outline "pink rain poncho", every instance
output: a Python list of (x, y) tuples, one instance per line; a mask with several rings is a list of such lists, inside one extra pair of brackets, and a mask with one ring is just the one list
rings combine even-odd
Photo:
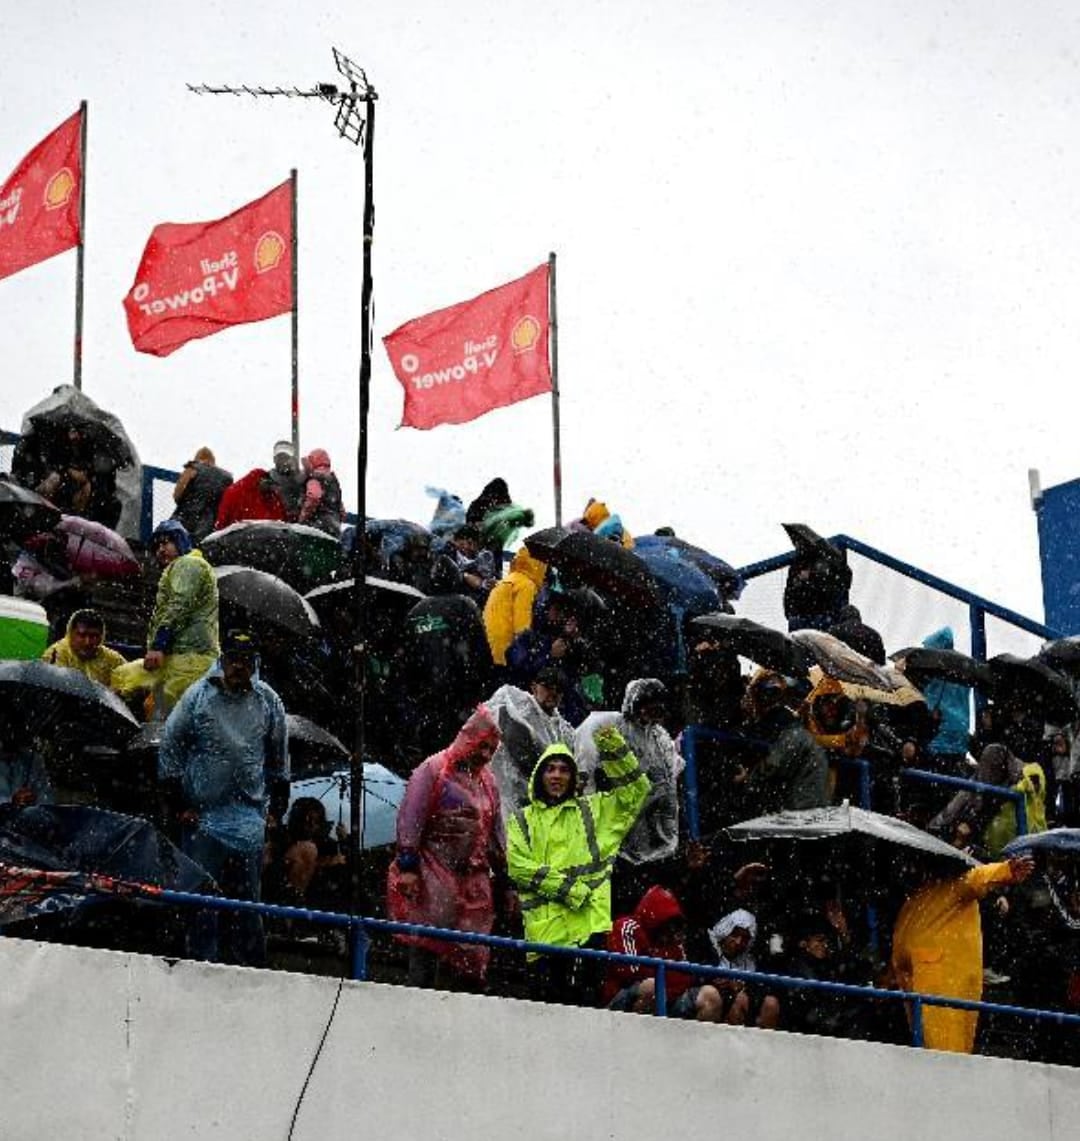
[[(423, 761), (410, 776), (397, 818), (397, 858), (388, 874), (387, 911), (392, 920), (489, 934), (495, 921), (491, 871), (505, 868), (505, 834), (501, 818), (498, 789), (488, 763), (474, 768), (469, 760), (481, 742), (497, 746), (500, 734), (489, 711), (481, 704), (470, 717), (449, 747)], [(414, 944), (442, 956), (456, 973), (478, 979), (485, 977), (490, 949), (476, 945), (453, 944), (417, 936), (399, 936), (402, 942)], [(398, 889), (403, 870), (416, 870), (420, 878), (417, 898), (408, 900)]]

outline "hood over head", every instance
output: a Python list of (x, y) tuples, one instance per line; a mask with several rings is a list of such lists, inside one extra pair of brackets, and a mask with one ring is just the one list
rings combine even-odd
[(329, 473), (332, 469), (331, 460), (327, 451), (320, 448), (315, 448), (304, 457), (303, 462), (304, 470), (308, 472), (318, 472)]
[(446, 760), (451, 764), (456, 764), (473, 755), (478, 744), (487, 741), (496, 748), (501, 738), (500, 732), (493, 716), (484, 704), (480, 704), (461, 727), (453, 741), (445, 751)]
[(663, 682), (656, 678), (639, 678), (631, 680), (627, 685), (620, 713), (625, 717), (633, 719), (638, 713), (643, 705), (653, 702), (660, 702), (667, 703), (668, 691)]
[(187, 554), (194, 548), (190, 535), (185, 527), (178, 520), (169, 518), (158, 524), (151, 536), (150, 547), (152, 551), (158, 542), (166, 539), (172, 541), (181, 555)]
[(100, 612), (92, 609), (78, 609), (71, 614), (66, 626), (65, 635), (70, 635), (75, 625), (81, 625), (93, 629), (100, 630), (103, 642), (107, 634), (106, 625)]
[(954, 649), (954, 633), (951, 627), (945, 626), (930, 634), (923, 640), (922, 645), (927, 648), (938, 649), (946, 649), (950, 650)]
[(543, 582), (546, 573), (547, 565), (531, 555), (523, 545), (514, 555), (510, 564), (510, 571), (525, 575), (539, 587)]
[[(556, 742), (544, 750), (532, 772), (529, 788), (531, 800), (547, 804), (562, 803), (575, 797), (578, 778), (578, 767), (572, 750), (564, 742)], [(544, 791), (541, 778), (548, 762), (556, 758), (566, 762), (571, 769), (572, 777), (566, 794), (558, 801), (552, 801)]]
[(650, 934), (671, 921), (684, 919), (684, 914), (676, 897), (668, 890), (658, 885), (654, 885), (645, 892), (634, 911), (634, 919)]

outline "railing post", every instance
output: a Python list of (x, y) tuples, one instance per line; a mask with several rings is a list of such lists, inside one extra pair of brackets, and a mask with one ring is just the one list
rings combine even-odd
[(681, 750), (684, 762), (683, 783), (686, 811), (688, 837), (692, 840), (699, 840), (700, 834), (699, 798), (697, 760), (696, 756), (697, 730), (696, 725), (687, 725), (682, 732)]
[(141, 501), (139, 530), (141, 542), (147, 544), (153, 531), (153, 515), (154, 497), (153, 490), (155, 481), (154, 476), (148, 468), (144, 467), (142, 475)]
[(1023, 792), (1016, 792), (1014, 795), (1014, 805), (1017, 833), (1018, 836), (1022, 836), (1027, 835), (1029, 830), (1026, 809), (1026, 801)]
[(917, 995), (912, 1002), (912, 1045), (919, 1048), (924, 1047), (924, 1015), (922, 999)]
[(370, 942), (362, 920), (354, 919), (349, 926), (349, 933), (351, 968), (351, 977), (355, 980), (364, 982), (367, 978), (367, 959)]
[[(971, 635), (970, 656), (978, 661), (987, 661), (986, 610), (972, 601), (969, 605), (969, 620)], [(987, 698), (977, 686), (974, 691), (974, 714), (977, 725), (979, 716), (987, 705)]]
[(660, 1017), (667, 1017), (666, 972), (666, 967), (661, 963), (657, 965), (655, 979), (655, 1014)]

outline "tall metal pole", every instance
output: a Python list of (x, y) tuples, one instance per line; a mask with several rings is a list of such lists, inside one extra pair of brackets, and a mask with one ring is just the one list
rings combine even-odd
[(291, 437), (296, 463), (300, 462), (299, 423), (298, 331), (299, 327), (298, 312), (298, 172), (294, 167), (290, 172), (291, 192), (291, 280), (292, 302), (291, 327)]
[(80, 162), (79, 185), (79, 239), (77, 247), (73, 381), (74, 387), (80, 391), (82, 387), (82, 364), (84, 268), (86, 183), (87, 175), (86, 164), (88, 120), (88, 105), (86, 100), (80, 102)]
[(357, 456), (357, 521), (354, 548), (354, 573), (356, 636), (354, 655), (356, 678), (355, 742), (351, 766), (350, 794), (351, 900), (354, 913), (359, 913), (363, 902), (362, 861), (364, 827), (363, 802), (367, 668), (366, 587), (366, 479), (368, 448), (368, 422), (372, 337), (372, 248), (374, 232), (373, 161), (375, 91), (368, 87), (365, 96), (364, 159), (365, 192), (363, 226), (361, 317), (361, 352), (359, 378), (359, 414)]
[(549, 342), (552, 388), (553, 446), (554, 451), (553, 472), (556, 526), (562, 526), (562, 480), (559, 391), (558, 382), (558, 334), (556, 300), (556, 253), (549, 252)]

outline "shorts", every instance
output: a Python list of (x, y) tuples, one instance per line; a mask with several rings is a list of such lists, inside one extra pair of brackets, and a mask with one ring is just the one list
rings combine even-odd
[[(694, 1019), (696, 1015), (696, 1005), (700, 986), (691, 986), (673, 999), (669, 998), (667, 1006), (667, 1018)], [(637, 982), (619, 991), (607, 1006), (609, 1010), (621, 1012), (632, 1012), (641, 991), (641, 983)]]

